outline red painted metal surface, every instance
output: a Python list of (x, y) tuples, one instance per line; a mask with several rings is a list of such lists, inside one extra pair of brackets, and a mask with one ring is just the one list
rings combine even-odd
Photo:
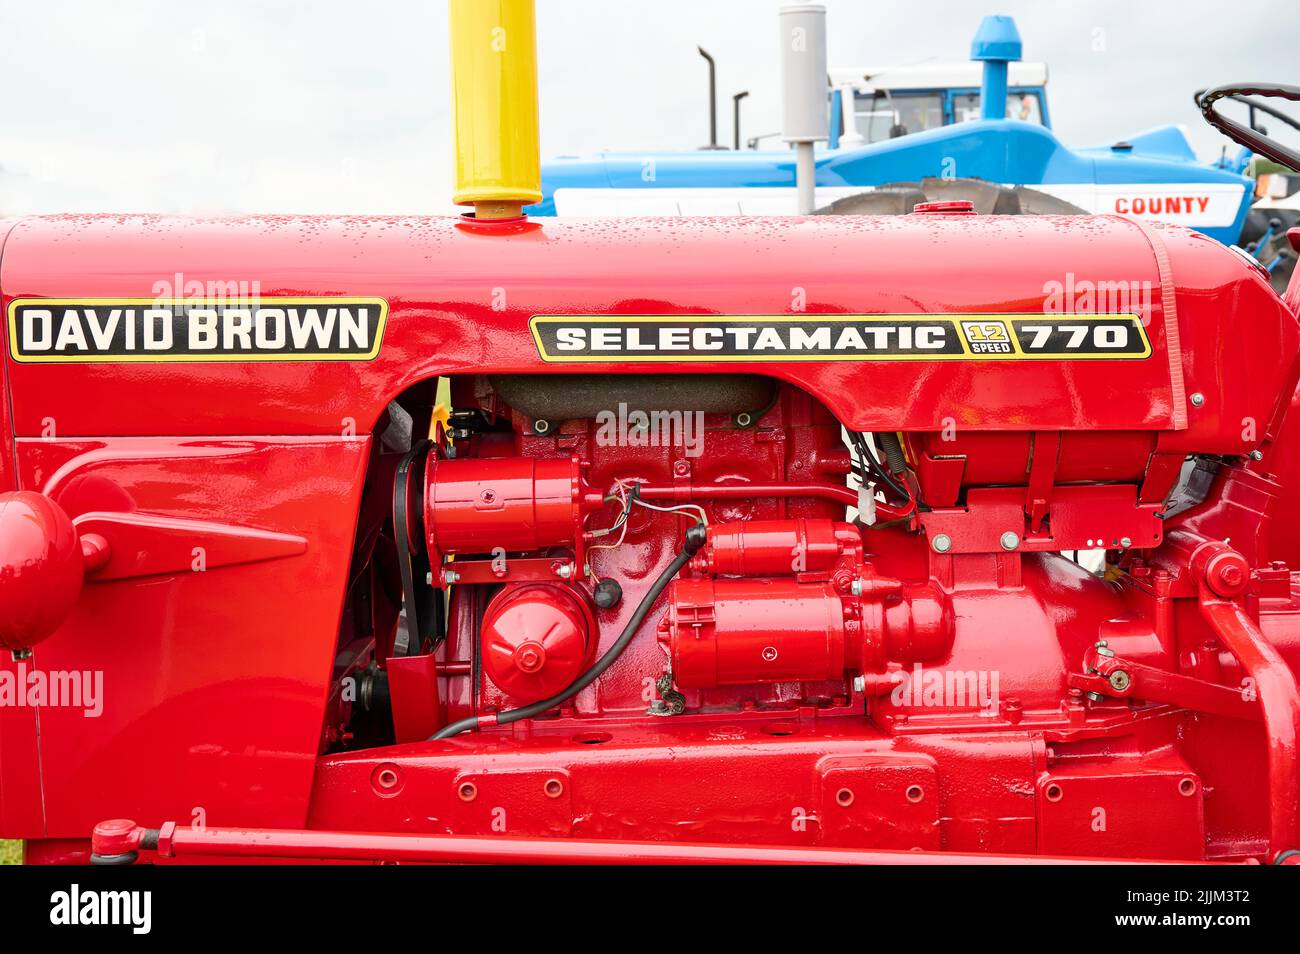
[(31, 492), (0, 493), (0, 603), (4, 608), (0, 628), (0, 650), (27, 651), (54, 632), (72, 609), (81, 590), (83, 574), (83, 560), (81, 542), (70, 518), (57, 503), (44, 495)]
[[(4, 828), (13, 837), (82, 837), (111, 804), (153, 818), (161, 813), (255, 822), (274, 816), (283, 825), (303, 824), (338, 636), (343, 592), (369, 439), (290, 438), (207, 441), (164, 438), (105, 438), (93, 441), (19, 441), (20, 481), (51, 496), (75, 519), (84, 513), (137, 512), (177, 519), (197, 519), (303, 537), (309, 542), (300, 556), (87, 584), (61, 630), (35, 648), (28, 666), (42, 671), (102, 673), (102, 713), (89, 719), (81, 707), (41, 708), (39, 736), (3, 750), (0, 760), (6, 791), (19, 788), (41, 802), (43, 811)], [(28, 721), (34, 708), (0, 706), (0, 725)]]
[(1300, 698), (1294, 673), (1262, 635), (1253, 619), (1239, 605), (1209, 595), (1201, 600), (1202, 611), (1213, 628), (1252, 679), (1263, 711), (1268, 750), (1270, 845), (1275, 856), (1300, 838), (1300, 753), (1297, 749), (1297, 740), (1300, 733)]
[(415, 656), (391, 657), (387, 660), (385, 669), (388, 677), (391, 695), (395, 703), (392, 708), (393, 736), (395, 742), (412, 742), (427, 738), (441, 726), (441, 702), (438, 683), (439, 664), (431, 653)]
[[(1300, 462), (1291, 407), (1300, 323), (1251, 266), (1201, 235), (1108, 218), (929, 216), (483, 226), (447, 219), (58, 217), (17, 222), (0, 254), (2, 299), (156, 297), (159, 288), (243, 282), (262, 295), (382, 297), (389, 309), (378, 354), (367, 360), (25, 363), (6, 345), (0, 411), (0, 490), (23, 489), (62, 509), (78, 530), (85, 586), (24, 671), (99, 673), (104, 707), (0, 704), (0, 836), (35, 838), (32, 860), (76, 858), (100, 820), (125, 816), (166, 831), (164, 857), (577, 861), (1018, 861), (1027, 856), (1269, 861), (1296, 845), (1300, 558), (1289, 541)], [(1068, 314), (1087, 303), (1057, 290), (1117, 285), (1133, 291), (1152, 353), (1144, 360), (544, 361), (529, 324), (533, 317)], [(700, 414), (701, 447), (609, 436), (589, 417), (538, 422), (503, 399), (493, 376), (590, 374), (612, 404), (636, 401), (639, 374), (725, 374), (758, 374), (779, 382), (770, 405)], [(434, 550), (430, 578), (448, 587), (446, 638), (432, 655), (392, 657), (401, 600), (398, 534)], [(612, 649), (701, 510), (711, 526), (707, 547), (653, 605), (614, 664), (546, 717), (510, 722), (509, 709), (564, 688), (578, 671)], [(852, 482), (841, 429), (902, 434), (904, 500), (888, 488), (871, 525), (846, 521), (862, 498)], [(411, 525), (393, 526), (394, 474), (406, 446), (388, 428), (405, 414), (413, 437), (436, 436), (424, 481), (408, 490)], [(1216, 463), (1200, 503), (1171, 499), (1187, 454)], [(431, 422), (437, 376), (451, 379), (453, 446)], [(1104, 580), (1059, 553), (1077, 548), (1109, 551)], [(60, 600), (16, 576), (17, 596), (54, 614)], [(427, 742), (435, 727), (476, 718), (478, 732)], [(101, 830), (100, 839), (137, 837), (129, 824)], [(0, 691), (21, 664), (0, 658)]]

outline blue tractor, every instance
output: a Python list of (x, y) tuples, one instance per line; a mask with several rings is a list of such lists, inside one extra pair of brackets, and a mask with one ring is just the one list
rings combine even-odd
[[(1257, 183), (1246, 174), (1252, 154), (1248, 148), (1212, 163), (1200, 162), (1180, 127), (1167, 125), (1104, 146), (1074, 149), (1062, 145), (1051, 129), (1046, 92), (1046, 66), (1022, 62), (1022, 41), (1011, 17), (984, 18), (972, 42), (970, 62), (948, 67), (929, 65), (896, 69), (828, 69), (826, 135), (815, 151), (815, 210), (822, 214), (884, 214), (909, 212), (917, 202), (967, 199), (983, 214), (1111, 213), (1190, 226), (1227, 244), (1242, 243)], [(790, 149), (741, 149), (738, 131), (732, 150), (717, 146), (715, 119), (713, 144), (697, 152), (613, 153), (555, 159), (543, 164), (543, 201), (529, 209), (530, 214), (574, 216), (794, 214), (796, 210), (796, 154)], [(1275, 265), (1287, 272), (1289, 263), (1285, 252)]]

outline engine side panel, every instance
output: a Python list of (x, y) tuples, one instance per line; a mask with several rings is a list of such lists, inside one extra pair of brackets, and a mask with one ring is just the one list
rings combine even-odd
[[(26, 811), (4, 819), (7, 836), (81, 837), (106, 814), (134, 813), (153, 821), (202, 816), (212, 823), (303, 825), (321, 734), (369, 439), (315, 438), (214, 441), (161, 438), (115, 438), (89, 441), (19, 441), (22, 482), (50, 494), (74, 520), (104, 513), (180, 521), (180, 558), (170, 570), (86, 583), (76, 609), (54, 636), (34, 649), (25, 670), (83, 674), (82, 706), (0, 706), (0, 792), (41, 793), (43, 815)], [(301, 542), (271, 554), (249, 533), (274, 532)]]

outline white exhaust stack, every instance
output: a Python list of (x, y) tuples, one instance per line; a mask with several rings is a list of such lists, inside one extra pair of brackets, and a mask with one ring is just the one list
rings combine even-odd
[(779, 12), (783, 98), (782, 140), (794, 144), (796, 152), (796, 179), (799, 214), (810, 214), (815, 208), (815, 174), (814, 143), (828, 139), (827, 85), (827, 43), (825, 7), (819, 4), (796, 4), (782, 7)]

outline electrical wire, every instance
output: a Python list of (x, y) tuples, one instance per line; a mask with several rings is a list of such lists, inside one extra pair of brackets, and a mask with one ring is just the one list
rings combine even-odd
[(707, 513), (703, 507), (695, 504), (684, 504), (669, 506), (655, 505), (640, 498), (640, 484), (617, 480), (614, 485), (617, 492), (608, 494), (603, 498), (606, 503), (620, 501), (623, 505), (619, 515), (611, 526), (590, 532), (590, 536), (594, 538), (604, 537), (617, 530), (622, 530), (619, 541), (614, 544), (593, 545), (592, 549), (603, 548), (612, 548), (622, 543), (625, 536), (628, 518), (633, 505), (658, 512), (673, 513), (692, 512), (698, 516), (698, 522), (707, 526), (708, 522)]
[(670, 506), (662, 506), (649, 503), (638, 497), (634, 499), (634, 503), (647, 509), (660, 512), (681, 514), (694, 511), (698, 514), (698, 523), (707, 527), (707, 515), (703, 507), (693, 504), (685, 504)]
[(906, 501), (912, 500), (910, 491), (899, 485), (896, 481), (879, 462), (871, 448), (865, 434), (857, 432), (850, 432), (853, 441), (863, 466), (867, 467), (870, 473), (877, 477), (899, 497)]
[(850, 461), (851, 470), (860, 482), (882, 483), (904, 502), (903, 516), (926, 509), (904, 478), (900, 483), (878, 459), (867, 439), (867, 434), (848, 430), (851, 445), (858, 455), (859, 461)]
[(619, 501), (621, 506), (619, 515), (610, 527), (596, 530), (590, 532), (591, 538), (600, 538), (608, 535), (616, 530), (621, 530), (619, 541), (614, 544), (607, 544), (593, 545), (592, 549), (605, 548), (612, 548), (622, 543), (626, 534), (628, 518), (632, 504), (632, 500), (627, 493), (621, 482), (616, 483), (618, 494), (609, 494), (604, 497), (604, 503)]
[[(602, 538), (616, 530), (620, 530), (618, 539), (611, 543), (603, 543), (591, 544), (588, 551), (604, 549), (616, 549), (624, 543), (627, 535), (629, 524), (628, 518), (632, 505), (631, 500), (620, 481), (617, 485), (619, 493), (615, 495), (608, 495), (604, 498), (606, 503), (619, 500), (622, 505), (620, 513), (614, 524), (609, 527), (591, 532), (592, 538)], [(592, 565), (592, 576), (598, 584), (604, 580)]]

